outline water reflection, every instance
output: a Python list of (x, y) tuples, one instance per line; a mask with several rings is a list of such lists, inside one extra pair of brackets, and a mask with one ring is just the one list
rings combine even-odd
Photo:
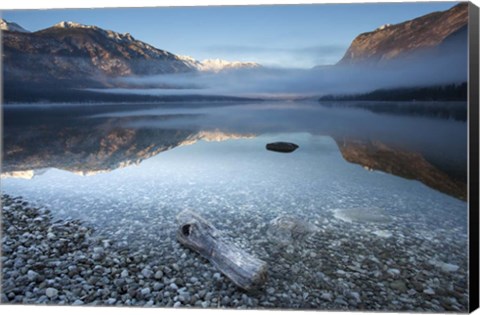
[(265, 102), (261, 103), (224, 106), (212, 106), (184, 104), (171, 105), (99, 106), (17, 108), (11, 107), (4, 109), (4, 141), (2, 177), (30, 178), (49, 168), (58, 168), (82, 175), (93, 175), (136, 164), (167, 150), (180, 146), (192, 144), (200, 140), (213, 141), (224, 141), (230, 139), (248, 138), (267, 133), (277, 133), (308, 132), (314, 135), (328, 135), (335, 140), (343, 156), (347, 161), (364, 166), (366, 170), (378, 170), (406, 178), (418, 180), (435, 189), (461, 199), (466, 199), (466, 122), (422, 117), (384, 115), (355, 108), (322, 107), (315, 103), (303, 102)]
[[(23, 196), (31, 205), (48, 209), (55, 219), (80, 220), (108, 243), (108, 257), (115, 252), (126, 258), (143, 257), (141, 263), (153, 270), (161, 266), (164, 273), (161, 282), (182, 284), (196, 292), (203, 290), (214, 296), (225, 294), (239, 300), (247, 296), (228, 281), (215, 281), (216, 269), (176, 242), (176, 215), (185, 208), (199, 213), (220, 230), (235, 244), (269, 264), (269, 274), (265, 289), (256, 296), (261, 307), (342, 309), (348, 303), (339, 304), (337, 298), (348, 299), (355, 309), (434, 310), (451, 309), (462, 311), (468, 306), (467, 211), (466, 203), (429, 188), (419, 182), (398, 177), (416, 178), (426, 183), (428, 179), (442, 181), (441, 172), (450, 179), (457, 166), (462, 173), (466, 124), (447, 120), (380, 115), (357, 109), (322, 108), (313, 103), (263, 103), (239, 106), (187, 107), (140, 106), (136, 107), (64, 107), (45, 109), (7, 109), (5, 113), (4, 152), (3, 175), (30, 177), (41, 175), (30, 180), (2, 179), (2, 191), (11, 196)], [(282, 154), (265, 150), (265, 144), (279, 140), (293, 142), (301, 147), (291, 154)], [(137, 260), (125, 260), (130, 266), (128, 272), (149, 285)], [(169, 289), (161, 287), (152, 292), (162, 303)], [(425, 298), (425, 292), (435, 292), (430, 300), (447, 301), (441, 307)], [(368, 169), (381, 169), (399, 176), (365, 170), (358, 163)], [(113, 272), (109, 281), (114, 282), (120, 278)], [(71, 172), (83, 175), (105, 172), (94, 176), (77, 176)], [(93, 275), (85, 280), (99, 282)], [(56, 268), (60, 275), (64, 269)]]

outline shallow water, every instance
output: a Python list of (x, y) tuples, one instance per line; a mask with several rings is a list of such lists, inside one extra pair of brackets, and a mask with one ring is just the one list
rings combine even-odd
[[(272, 307), (309, 307), (325, 293), (346, 299), (349, 306), (371, 309), (415, 309), (438, 310), (438, 301), (448, 298), (457, 290), (458, 305), (466, 308), (467, 242), (467, 203), (433, 189), (416, 180), (406, 179), (380, 171), (369, 171), (344, 159), (336, 142), (331, 136), (322, 134), (326, 127), (324, 114), (337, 117), (337, 121), (330, 121), (330, 133), (335, 134), (347, 125), (337, 125), (358, 114), (354, 128), (371, 125), (371, 118), (384, 123), (363, 129), (365, 135), (386, 127), (394, 121), (401, 122), (402, 118), (381, 116), (361, 111), (307, 108), (297, 111), (290, 109), (294, 104), (279, 104), (280, 111), (272, 104), (270, 109), (255, 106), (208, 109), (149, 109), (136, 112), (108, 112), (86, 116), (83, 121), (108, 119), (101, 126), (108, 136), (107, 122), (119, 127), (113, 117), (121, 117), (121, 128), (185, 129), (189, 126), (193, 131), (182, 135), (167, 147), (145, 158), (137, 152), (153, 151), (151, 144), (122, 151), (124, 141), (107, 143), (105, 147), (115, 146), (115, 153), (134, 151), (137, 163), (116, 164), (110, 169), (95, 169), (93, 173), (84, 172), (103, 153), (108, 160), (115, 155), (106, 149), (87, 156), (76, 153), (84, 164), (83, 177), (70, 171), (73, 166), (64, 162), (75, 155), (58, 158), (65, 152), (49, 155), (58, 167), (42, 167), (42, 173), (30, 179), (2, 178), (2, 192), (22, 197), (33, 204), (50, 209), (56, 217), (80, 219), (96, 228), (97, 232), (131, 253), (143, 253), (158, 265), (169, 265), (174, 260), (181, 264), (183, 249), (175, 240), (175, 215), (185, 209), (196, 211), (210, 221), (232, 241), (269, 264), (268, 287), (273, 287), (278, 294), (289, 294), (286, 301), (271, 301)], [(315, 225), (315, 231), (306, 237), (279, 244), (267, 234), (272, 220), (285, 214)], [(290, 141), (299, 145), (299, 149), (289, 155), (265, 150), (265, 144), (273, 141)], [(407, 123), (436, 131), (442, 122), (424, 118), (404, 119)], [(405, 282), (410, 292), (399, 293), (390, 287), (392, 282), (399, 279)], [(443, 288), (444, 293), (432, 296), (413, 286), (413, 282), (421, 282), (425, 290)], [(443, 120), (443, 126), (450, 126), (450, 135), (460, 133), (460, 124)], [(324, 301), (329, 309), (344, 308), (342, 301)], [(415, 147), (428, 138), (425, 134), (404, 146)], [(158, 114), (195, 114), (194, 118), (184, 116), (166, 119)], [(399, 134), (393, 141), (401, 141), (401, 133), (392, 128), (388, 134)], [(453, 266), (447, 272), (439, 266)], [(251, 119), (256, 113), (264, 118)], [(208, 136), (198, 132), (210, 130)], [(360, 120), (370, 118), (369, 124)]]

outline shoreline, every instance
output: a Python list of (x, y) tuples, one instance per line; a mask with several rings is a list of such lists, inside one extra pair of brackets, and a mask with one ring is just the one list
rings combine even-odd
[[(468, 292), (464, 286), (464, 266), (438, 261), (435, 266), (410, 251), (403, 252), (400, 247), (405, 241), (418, 248), (419, 253), (437, 250), (422, 240), (403, 235), (397, 240), (396, 235), (399, 231), (392, 231), (393, 236), (364, 234), (361, 243), (350, 243), (344, 238), (339, 239), (338, 229), (351, 229), (352, 225), (341, 220), (327, 222), (313, 238), (290, 244), (286, 247), (278, 247), (266, 239), (259, 239), (253, 232), (259, 228), (254, 222), (238, 227), (241, 236), (235, 243), (267, 261), (269, 265), (269, 278), (264, 288), (258, 292), (246, 292), (238, 288), (206, 260), (178, 243), (168, 229), (156, 233), (163, 233), (164, 248), (152, 247), (153, 243), (123, 241), (115, 242), (103, 236), (86, 223), (68, 218), (57, 220), (50, 211), (33, 207), (21, 197), (12, 197), (2, 194), (2, 304), (48, 305), (75, 305), (200, 308), (343, 311), (372, 311), (399, 310), (463, 312), (467, 304)], [(228, 221), (223, 223), (212, 221), (221, 229), (235, 223)], [(393, 261), (387, 248), (399, 254), (397, 263)], [(321, 244), (322, 251), (308, 251), (313, 244)], [(368, 258), (361, 255), (369, 248), (374, 251)], [(112, 237), (118, 238), (126, 231), (118, 230)], [(316, 274), (304, 273), (322, 267)], [(407, 259), (418, 259), (418, 263), (410, 264)]]

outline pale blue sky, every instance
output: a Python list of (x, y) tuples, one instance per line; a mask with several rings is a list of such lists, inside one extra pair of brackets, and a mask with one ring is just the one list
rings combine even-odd
[(138, 39), (176, 54), (189, 55), (197, 59), (218, 58), (230, 60), (253, 61), (269, 66), (308, 68), (317, 65), (336, 63), (341, 58), (351, 42), (358, 34), (372, 30), (386, 23), (395, 24), (432, 12), (449, 9), (458, 2), (433, 2), (413, 3), (330, 4), (303, 5), (183, 7), (171, 8), (138, 8), (55, 10), (26, 10), (2, 11), (2, 17), (9, 21), (15, 22), (32, 31), (43, 29), (64, 20), (97, 26), (122, 33), (128, 32)]

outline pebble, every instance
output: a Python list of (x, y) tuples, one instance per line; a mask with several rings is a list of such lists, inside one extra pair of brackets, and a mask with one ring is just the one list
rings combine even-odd
[(141, 273), (142, 273), (143, 276), (148, 279), (148, 278), (152, 277), (153, 273), (153, 271), (152, 270), (148, 268), (144, 268)]
[(56, 297), (58, 294), (58, 290), (54, 288), (49, 287), (49, 288), (46, 289), (45, 293), (47, 297), (52, 298)]
[(30, 270), (27, 272), (27, 276), (30, 281), (34, 281), (37, 280), (37, 279), (39, 275), (37, 272)]
[(164, 289), (164, 285), (162, 283), (156, 282), (155, 282), (153, 286), (154, 291), (158, 291), (162, 289), (163, 287)]
[[(392, 227), (395, 237), (380, 239), (368, 230), (352, 229), (350, 225), (333, 219), (317, 220), (323, 231), (309, 239), (288, 245), (288, 251), (280, 251), (264, 240), (260, 240), (246, 232), (263, 230), (268, 225), (253, 223), (238, 226), (240, 236), (232, 229), (232, 236), (240, 246), (266, 260), (271, 267), (266, 288), (259, 294), (251, 294), (240, 290), (207, 261), (195, 254), (185, 254), (186, 250), (172, 236), (155, 236), (162, 245), (153, 251), (148, 246), (124, 236), (120, 233), (115, 236), (107, 235), (112, 241), (102, 239), (85, 224), (62, 221), (52, 223), (50, 216), (35, 221), (35, 228), (26, 233), (24, 228), (11, 228), (28, 226), (31, 215), (15, 216), (16, 208), (12, 205), (10, 212), (3, 210), (5, 220), (2, 238), (2, 248), (7, 249), (2, 257), (3, 283), (2, 301), (10, 303), (48, 303), (82, 305), (114, 305), (167, 307), (189, 305), (197, 307), (272, 308), (335, 310), (349, 309), (402, 311), (465, 311), (467, 303), (465, 266), (442, 263), (436, 265), (428, 264), (424, 269), (417, 269), (415, 265), (422, 266), (435, 254), (436, 262), (448, 260), (446, 256), (437, 251), (439, 246), (416, 233), (418, 240)], [(37, 239), (37, 235), (46, 235), (48, 230), (54, 237), (48, 240), (41, 238)], [(457, 262), (458, 253), (450, 262)], [(395, 252), (397, 248), (409, 250)], [(63, 288), (61, 293), (55, 288)]]
[(390, 286), (391, 288), (399, 291), (402, 292), (402, 293), (407, 291), (407, 288), (405, 282), (401, 280), (396, 280), (392, 282), (391, 281)]
[(423, 293), (430, 295), (434, 295), (435, 293), (435, 292), (432, 288), (428, 288), (424, 290), (423, 289)]
[(191, 277), (190, 280), (191, 283), (194, 284), (195, 284), (199, 281), (198, 278), (194, 277)]
[(334, 301), (334, 303), (342, 305), (348, 305), (348, 304), (343, 298), (337, 297)]
[(93, 252), (97, 254), (102, 255), (104, 254), (104, 248), (102, 247), (94, 247), (93, 250)]
[(328, 301), (332, 301), (333, 297), (331, 293), (322, 293), (320, 296), (321, 299)]
[(400, 274), (400, 270), (393, 268), (391, 268), (387, 270), (388, 271), (386, 272), (392, 276), (399, 276)]
[(163, 272), (159, 270), (160, 271), (158, 271), (154, 274), (154, 278), (158, 280), (163, 278)]

